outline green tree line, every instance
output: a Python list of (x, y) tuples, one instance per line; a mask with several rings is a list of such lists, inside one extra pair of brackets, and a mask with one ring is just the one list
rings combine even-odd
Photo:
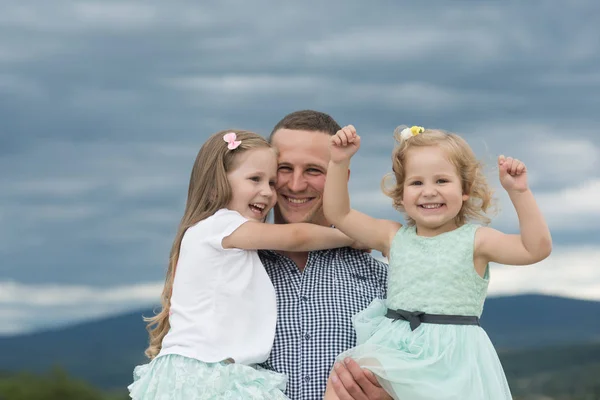
[(64, 370), (59, 367), (55, 367), (46, 374), (35, 374), (26, 372), (15, 374), (6, 374), (0, 375), (0, 400), (125, 400), (129, 398), (125, 391), (118, 393), (109, 393), (100, 391), (87, 383), (69, 376)]

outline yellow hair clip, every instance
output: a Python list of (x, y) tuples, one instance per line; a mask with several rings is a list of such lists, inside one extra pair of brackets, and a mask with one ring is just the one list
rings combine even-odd
[(406, 140), (412, 137), (424, 132), (424, 128), (420, 126), (411, 126), (413, 127), (403, 129), (400, 133), (400, 137), (402, 140)]

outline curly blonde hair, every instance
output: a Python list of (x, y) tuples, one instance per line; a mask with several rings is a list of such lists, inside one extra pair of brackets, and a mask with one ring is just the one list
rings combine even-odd
[[(493, 202), (493, 191), (488, 184), (484, 174), (482, 163), (478, 160), (467, 142), (461, 137), (455, 134), (436, 129), (426, 129), (421, 133), (406, 139), (401, 138), (400, 134), (405, 126), (401, 126), (395, 129), (394, 135), (398, 143), (392, 154), (393, 172), (388, 174), (382, 180), (382, 191), (393, 200), (394, 208), (404, 213), (408, 226), (416, 223), (405, 212), (404, 208), (401, 204), (404, 192), (404, 184), (406, 177), (405, 163), (409, 150), (417, 147), (438, 146), (446, 152), (449, 160), (456, 168), (462, 183), (463, 194), (467, 194), (469, 198), (463, 204), (461, 209), (455, 219), (456, 226), (461, 226), (470, 221), (477, 221), (484, 224), (489, 224), (491, 220), (487, 215)], [(393, 179), (392, 185), (388, 184)]]

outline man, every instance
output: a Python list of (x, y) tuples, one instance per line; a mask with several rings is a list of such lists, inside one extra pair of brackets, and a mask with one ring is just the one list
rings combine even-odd
[[(369, 253), (349, 248), (302, 253), (260, 252), (261, 259), (276, 289), (278, 308), (278, 320), (273, 349), (265, 367), (288, 375), (287, 395), (293, 400), (313, 400), (322, 398), (335, 357), (357, 343), (351, 320), (352, 316), (363, 309), (375, 298), (384, 298), (387, 279), (387, 265), (374, 259)], [(290, 223), (305, 222), (329, 226), (322, 209), (322, 199), (329, 160), (329, 140), (341, 127), (329, 115), (316, 111), (306, 110), (292, 113), (283, 118), (272, 131), (270, 140), (279, 153), (277, 191), (278, 200), (274, 214), (275, 223)], [(373, 374), (360, 368), (353, 360), (337, 364), (331, 375), (333, 386), (341, 400), (351, 399), (360, 400), (391, 399), (379, 385)]]

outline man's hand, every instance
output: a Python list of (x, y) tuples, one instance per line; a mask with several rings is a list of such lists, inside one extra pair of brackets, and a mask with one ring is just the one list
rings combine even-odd
[(363, 370), (354, 360), (348, 358), (342, 363), (336, 363), (331, 374), (331, 382), (336, 395), (341, 400), (393, 400), (391, 396), (381, 387), (373, 373), (367, 370)]

